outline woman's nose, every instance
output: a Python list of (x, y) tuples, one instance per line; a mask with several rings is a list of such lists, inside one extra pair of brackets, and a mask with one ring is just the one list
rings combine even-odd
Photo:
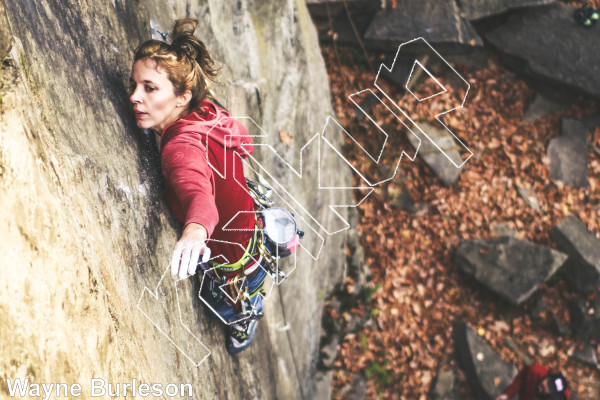
[(137, 86), (133, 91), (130, 96), (130, 101), (133, 103), (138, 103), (141, 101), (140, 98), (139, 92)]

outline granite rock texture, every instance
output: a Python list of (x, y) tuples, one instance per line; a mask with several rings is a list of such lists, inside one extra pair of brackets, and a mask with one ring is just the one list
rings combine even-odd
[[(222, 67), (220, 81), (213, 87), (222, 103), (236, 116), (249, 116), (275, 139), (273, 147), (297, 166), (299, 149), (322, 128), (328, 113), (332, 110), (326, 73), (315, 31), (303, 1), (264, 2), (159, 0), (155, 1), (26, 2), (8, 0), (0, 4), (0, 56), (3, 60), (0, 89), (0, 186), (2, 190), (0, 219), (3, 229), (0, 295), (0, 369), (5, 377), (27, 377), (36, 382), (81, 382), (84, 397), (89, 397), (89, 379), (96, 377), (108, 382), (191, 383), (195, 399), (232, 398), (328, 398), (330, 385), (313, 383), (318, 351), (322, 303), (343, 273), (344, 233), (326, 235), (311, 221), (303, 223), (307, 233), (298, 256), (298, 267), (281, 286), (276, 286), (265, 305), (265, 317), (259, 324), (257, 338), (252, 347), (234, 358), (225, 353), (223, 327), (205, 316), (197, 296), (199, 284), (194, 278), (175, 283), (168, 277), (161, 281), (181, 226), (167, 211), (162, 194), (162, 181), (155, 139), (137, 129), (128, 103), (128, 83), (134, 48), (151, 37), (151, 26), (168, 33), (175, 19), (188, 16), (200, 19), (197, 33)], [(330, 227), (333, 217), (320, 194), (295, 185), (292, 172), (264, 147), (256, 149), (257, 159), (279, 179), (290, 184), (298, 200), (309, 205), (308, 210), (318, 210), (317, 220)], [(331, 156), (321, 159), (321, 171), (335, 171), (335, 180), (349, 185), (350, 177), (342, 160)], [(294, 137), (291, 147), (279, 142), (279, 131), (291, 132)], [(305, 165), (316, 165), (316, 152), (305, 156)], [(306, 178), (315, 179), (316, 168), (307, 168)], [(317, 262), (307, 253), (318, 254)], [(0, 385), (3, 398), (7, 386)]]

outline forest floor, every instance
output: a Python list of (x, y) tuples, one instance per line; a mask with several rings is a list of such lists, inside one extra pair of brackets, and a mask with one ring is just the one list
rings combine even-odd
[[(565, 372), (580, 399), (600, 399), (599, 372), (574, 360), (569, 356), (578, 343), (571, 335), (558, 336), (550, 328), (552, 313), (564, 324), (570, 323), (566, 303), (577, 295), (560, 274), (541, 286), (535, 296), (522, 307), (512, 307), (467, 279), (453, 264), (452, 256), (461, 240), (493, 237), (495, 224), (503, 224), (516, 232), (516, 237), (557, 249), (548, 233), (566, 216), (572, 214), (581, 219), (590, 231), (600, 234), (600, 156), (593, 151), (593, 145), (600, 147), (600, 126), (591, 131), (589, 139), (588, 185), (583, 188), (572, 188), (550, 179), (546, 148), (549, 140), (559, 135), (561, 118), (600, 115), (600, 103), (580, 96), (564, 109), (530, 124), (523, 122), (523, 110), (535, 93), (525, 80), (503, 67), (494, 55), (490, 55), (485, 69), (471, 70), (467, 65), (456, 65), (457, 70), (471, 85), (464, 107), (447, 115), (444, 121), (474, 154), (462, 168), (459, 181), (452, 187), (445, 187), (418, 156), (414, 162), (403, 156), (398, 174), (392, 181), (381, 185), (360, 205), (358, 229), (372, 281), (373, 294), (370, 303), (351, 311), (370, 316), (371, 320), (363, 330), (343, 337), (334, 366), (333, 399), (343, 399), (357, 372), (368, 378), (367, 399), (426, 399), (439, 368), (453, 358), (452, 323), (463, 321), (470, 325), (505, 359), (520, 367), (523, 363), (522, 356), (506, 347), (505, 339), (510, 336), (531, 360)], [(356, 120), (357, 109), (347, 96), (367, 88), (373, 89), (376, 72), (369, 68), (362, 53), (353, 49), (323, 44), (322, 50), (329, 76), (335, 117), (357, 141), (366, 143), (369, 132), (374, 133), (368, 122)], [(393, 86), (385, 84), (381, 87), (416, 121), (432, 120), (432, 115), (449, 104), (419, 103)], [(388, 150), (412, 150), (401, 124), (378, 105), (373, 110), (376, 119), (386, 132), (403, 133), (390, 136)], [(368, 170), (371, 160), (363, 153), (358, 153), (348, 138), (346, 156), (359, 170)], [(418, 210), (411, 213), (395, 206), (402, 189), (406, 189)], [(517, 192), (518, 187), (531, 189), (538, 198), (540, 211), (535, 211)], [(462, 399), (473, 399), (465, 379), (460, 376)], [(542, 299), (547, 306), (533, 319), (531, 309)], [(435, 85), (431, 80), (420, 91), (434, 93)], [(376, 70), (384, 57), (370, 55)]]

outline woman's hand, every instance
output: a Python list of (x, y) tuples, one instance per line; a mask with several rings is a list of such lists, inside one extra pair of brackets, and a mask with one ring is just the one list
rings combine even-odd
[(495, 399), (498, 400), (508, 400), (508, 396), (505, 394), (503, 394), (499, 396)]
[(178, 277), (183, 279), (195, 273), (201, 254), (202, 256), (202, 262), (207, 262), (210, 257), (210, 251), (205, 242), (208, 236), (205, 228), (201, 225), (195, 223), (191, 223), (185, 226), (181, 237), (176, 244), (172, 253), (171, 262), (171, 274), (174, 278)]

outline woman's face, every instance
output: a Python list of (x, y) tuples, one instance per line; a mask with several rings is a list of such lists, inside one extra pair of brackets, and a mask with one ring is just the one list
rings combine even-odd
[(131, 93), (130, 100), (133, 106), (138, 127), (144, 129), (153, 129), (161, 133), (169, 124), (176, 121), (187, 108), (189, 101), (185, 95), (177, 96), (173, 85), (168, 78), (168, 74), (163, 69), (159, 68), (156, 62), (148, 58), (144, 58), (135, 62), (132, 69), (131, 82)]

